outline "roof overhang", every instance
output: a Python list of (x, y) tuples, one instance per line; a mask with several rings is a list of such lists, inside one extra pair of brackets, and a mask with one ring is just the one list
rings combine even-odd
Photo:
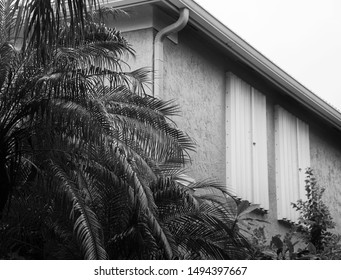
[(190, 23), (202, 31), (215, 42), (231, 53), (244, 63), (249, 66), (266, 79), (278, 87), (283, 91), (301, 104), (320, 116), (334, 127), (341, 131), (341, 113), (335, 108), (313, 93), (273, 63), (214, 17), (193, 0), (116, 0), (107, 2), (118, 8), (125, 8), (133, 6), (157, 3), (168, 6), (171, 9), (178, 12), (182, 8), (187, 7), (190, 11)]

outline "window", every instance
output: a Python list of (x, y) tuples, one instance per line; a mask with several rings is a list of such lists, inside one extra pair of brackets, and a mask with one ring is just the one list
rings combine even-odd
[(237, 197), (255, 204), (259, 204), (264, 210), (268, 210), (269, 206), (268, 183), (267, 150), (266, 110), (266, 97), (261, 93), (239, 78), (231, 73), (227, 73), (226, 101), (226, 161), (227, 185), (234, 193)]
[(310, 165), (309, 136), (309, 126), (298, 118), (279, 106), (276, 106), (275, 111), (275, 131), (276, 175), (277, 205), (277, 215), (279, 220), (285, 220), (293, 222), (296, 222), (298, 218), (298, 212), (292, 208), (291, 203), (296, 201), (305, 197), (305, 171)]

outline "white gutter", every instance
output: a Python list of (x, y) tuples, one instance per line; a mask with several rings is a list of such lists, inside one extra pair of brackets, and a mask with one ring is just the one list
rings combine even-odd
[(187, 25), (189, 18), (189, 9), (184, 8), (180, 10), (180, 14), (178, 20), (174, 23), (164, 28), (158, 32), (154, 40), (154, 80), (153, 78), (154, 89), (153, 91), (154, 97), (162, 97), (163, 87), (163, 79), (164, 81), (163, 74), (163, 64), (164, 60), (163, 43), (164, 38), (173, 33), (175, 33), (183, 29)]

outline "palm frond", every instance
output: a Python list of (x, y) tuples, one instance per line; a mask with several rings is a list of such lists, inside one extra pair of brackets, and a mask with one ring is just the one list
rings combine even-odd
[[(23, 29), (23, 49), (35, 47), (40, 55), (37, 60), (44, 62), (46, 58), (50, 55), (60, 37), (61, 27), (69, 24), (70, 29), (73, 34), (79, 34), (84, 37), (84, 30), (85, 20), (88, 10), (98, 6), (99, 1), (95, 0), (74, 0), (70, 1), (60, 0), (51, 1), (29, 0), (15, 0), (16, 5), (23, 7), (23, 12), (21, 17), (17, 18), (19, 29)], [(77, 44), (76, 40), (71, 40), (70, 43)]]
[(10, 42), (12, 38), (15, 31), (15, 14), (17, 10), (15, 0), (0, 0), (0, 44), (6, 42)]
[(82, 196), (80, 190), (76, 186), (74, 182), (60, 166), (54, 162), (50, 162), (51, 171), (58, 182), (58, 184), (68, 196), (73, 205), (70, 216), (74, 221), (74, 232), (77, 238), (77, 240), (81, 245), (82, 251), (83, 249), (85, 259), (106, 259), (107, 255), (103, 245), (103, 238), (101, 226), (96, 215), (86, 204)]

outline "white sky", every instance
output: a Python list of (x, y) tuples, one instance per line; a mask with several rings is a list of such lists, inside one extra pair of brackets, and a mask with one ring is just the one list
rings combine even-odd
[(194, 0), (249, 44), (307, 88), (340, 110), (341, 107), (341, 0)]

